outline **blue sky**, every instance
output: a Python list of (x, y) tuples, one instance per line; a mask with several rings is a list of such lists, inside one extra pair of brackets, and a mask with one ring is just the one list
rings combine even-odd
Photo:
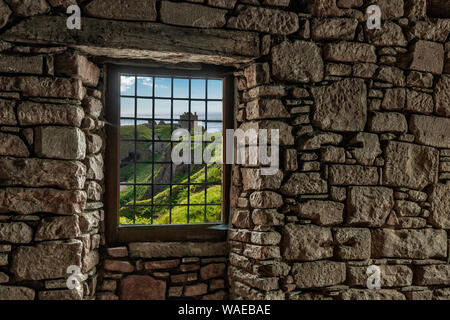
[[(171, 97), (171, 82), (170, 78), (155, 78), (155, 84), (151, 77), (137, 77), (137, 96), (151, 97), (152, 93), (153, 85), (155, 85), (155, 118), (170, 118), (170, 100), (157, 99), (157, 97)], [(208, 99), (222, 99), (222, 80), (191, 79), (191, 98), (205, 99), (205, 93), (206, 81), (208, 81)], [(189, 79), (174, 79), (174, 98), (189, 98)], [(137, 117), (152, 117), (152, 99), (137, 99)], [(135, 95), (135, 80), (134, 76), (121, 76), (121, 95)], [(218, 101), (208, 101), (208, 120), (222, 120), (222, 102)], [(127, 98), (121, 97), (121, 117), (134, 117), (134, 98)], [(174, 100), (174, 118), (178, 119), (180, 115), (189, 110), (188, 100)], [(191, 113), (197, 112), (200, 120), (205, 119), (205, 101), (191, 101)]]

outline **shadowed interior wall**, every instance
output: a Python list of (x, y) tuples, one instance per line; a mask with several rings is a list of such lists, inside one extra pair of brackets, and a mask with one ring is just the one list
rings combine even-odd
[[(82, 30), (67, 30), (65, 8), (76, 0), (0, 0), (0, 299), (438, 299), (450, 299), (449, 229), (450, 215), (450, 18), (436, 13), (436, 1), (414, 0), (325, 0), (311, 1), (267, 0), (133, 1), (77, 1), (82, 10)], [(263, 176), (258, 166), (233, 166), (230, 225), (228, 242), (151, 242), (106, 244), (104, 237), (104, 215), (116, 214), (103, 210), (105, 138), (104, 108), (108, 62), (199, 69), (201, 63), (234, 66), (236, 87), (235, 128), (280, 129), (280, 170), (273, 176)], [(380, 5), (383, 22), (380, 30), (367, 30), (365, 11), (370, 4)], [(81, 267), (83, 284), (78, 290), (66, 289), (67, 268), (71, 264)], [(373, 264), (381, 268), (381, 290), (366, 289), (367, 267)]]

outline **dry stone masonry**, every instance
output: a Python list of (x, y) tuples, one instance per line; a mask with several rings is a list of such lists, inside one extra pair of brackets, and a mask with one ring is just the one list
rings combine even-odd
[[(450, 6), (446, 1), (416, 0), (192, 0), (180, 1), (155, 0), (89, 1), (64, 0), (0, 0), (0, 300), (99, 299), (279, 299), (302, 300), (394, 299), (450, 299)], [(104, 211), (104, 179), (110, 174), (105, 166), (105, 112), (113, 106), (105, 106), (108, 63), (200, 69), (202, 63), (235, 67), (235, 129), (280, 129), (280, 170), (273, 176), (262, 175), (260, 166), (234, 165), (232, 172), (230, 226), (227, 242), (152, 242), (106, 243), (104, 218), (117, 213)], [(381, 30), (367, 30), (365, 9), (372, 4), (380, 6), (382, 14)], [(82, 8), (82, 30), (66, 29), (67, 6), (76, 4)], [(381, 267), (381, 290), (368, 290), (366, 270), (371, 264)], [(82, 286), (72, 290), (67, 289), (68, 266), (80, 267)]]

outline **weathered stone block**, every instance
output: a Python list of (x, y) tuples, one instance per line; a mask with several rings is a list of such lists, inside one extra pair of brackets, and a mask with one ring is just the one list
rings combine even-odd
[(203, 28), (219, 28), (224, 26), (226, 22), (225, 15), (228, 11), (221, 9), (213, 8), (191, 3), (185, 3), (166, 1), (162, 1), (160, 11), (161, 20), (163, 23), (183, 26)]
[(72, 216), (62, 217), (46, 218), (42, 219), (36, 231), (35, 241), (51, 240), (64, 239), (71, 239), (79, 237), (81, 233), (79, 226), (78, 218), (77, 214)]
[(423, 285), (427, 286), (432, 285), (450, 285), (450, 265), (427, 265), (425, 266), (420, 266), (416, 267), (416, 276), (415, 281), (417, 285)]
[(367, 91), (363, 80), (359, 79), (345, 79), (324, 87), (314, 87), (311, 89), (314, 100), (316, 104), (313, 119), (313, 123), (321, 129), (341, 132), (358, 131), (363, 131), (367, 120)]
[(11, 272), (15, 275), (17, 279), (26, 280), (37, 280), (63, 278), (67, 276), (67, 268), (72, 265), (81, 267), (82, 242), (78, 240), (71, 240), (69, 241), (56, 241), (40, 243), (35, 246), (21, 246), (14, 251), (12, 255)]
[[(247, 88), (252, 88), (258, 85), (268, 83), (270, 80), (270, 68), (268, 63), (254, 63), (248, 67), (244, 69), (244, 75), (246, 79), (246, 84)], [(260, 96), (259, 91), (264, 87), (260, 87), (257, 89), (255, 88), (251, 93), (251, 95), (249, 91), (249, 98), (254, 95), (254, 99)], [(258, 91), (257, 93), (253, 91)], [(271, 95), (273, 94), (268, 94)]]
[(35, 298), (35, 292), (33, 289), (25, 287), (19, 286), (12, 286), (0, 285), (0, 300), (34, 300)]
[(280, 80), (295, 82), (319, 82), (323, 79), (324, 73), (324, 67), (320, 48), (314, 43), (303, 41), (296, 41), (292, 43), (285, 41), (272, 49), (272, 53), (271, 57), (272, 61), (272, 70), (274, 77)]
[(103, 180), (104, 176), (103, 167), (103, 163), (104, 165), (102, 154), (99, 154), (95, 155), (90, 155), (86, 156), (86, 160), (85, 161), (87, 169), (87, 177), (88, 179), (99, 180), (97, 181)]
[(344, 204), (338, 202), (328, 201), (312, 200), (306, 201), (308, 202), (298, 204), (296, 208), (298, 213), (299, 217), (312, 219), (316, 224), (324, 226), (329, 226), (341, 224), (343, 220), (343, 216)]
[(368, 166), (372, 166), (375, 160), (382, 152), (380, 148), (379, 140), (378, 135), (369, 133), (360, 132), (349, 142), (355, 146), (350, 151), (353, 156), (357, 161), (357, 163)]
[(100, 69), (94, 64), (89, 61), (86, 57), (76, 54), (66, 54), (55, 56), (54, 65), (56, 74), (66, 75), (72, 77), (79, 79), (86, 85), (93, 87), (97, 86), (100, 74)]
[(16, 125), (17, 123), (15, 111), (15, 107), (16, 103), (15, 101), (9, 100), (0, 99), (0, 125)]
[(257, 99), (259, 100), (254, 100), (248, 103), (247, 102), (246, 113), (247, 120), (268, 119), (289, 118), (290, 114), (289, 113), (284, 106), (281, 100), (277, 99)]
[(5, 91), (20, 91), (24, 97), (44, 97), (65, 98), (81, 100), (85, 93), (81, 81), (76, 79), (58, 78), (54, 78), (34, 77), (26, 76), (18, 78), (16, 77), (10, 77), (0, 76), (0, 90)]
[[(410, 267), (403, 265), (380, 265), (381, 273), (380, 277), (381, 279), (381, 288), (391, 287), (411, 286), (413, 278), (413, 272)], [(367, 267), (351, 266), (347, 268), (348, 280), (349, 285), (354, 286), (359, 286), (366, 287), (369, 275), (367, 275)]]
[(215, 278), (223, 277), (225, 273), (226, 265), (222, 263), (218, 263), (214, 264), (209, 264), (205, 266), (203, 266), (200, 270), (200, 275), (201, 279), (206, 280), (210, 279)]
[(238, 0), (208, 0), (208, 5), (229, 9), (233, 9), (237, 1)]
[(63, 191), (55, 189), (48, 189), (44, 188), (40, 189), (32, 188), (6, 188), (0, 190), (0, 213), (11, 212), (16, 212), (20, 214), (28, 214), (40, 212), (45, 212), (59, 214), (69, 214), (80, 213), (84, 210), (86, 203), (86, 193), (83, 191)]
[(269, 226), (269, 227), (283, 224), (284, 220), (284, 215), (277, 212), (276, 209), (255, 209), (252, 213), (252, 220), (254, 224), (262, 226)]
[(0, 54), (0, 71), (3, 73), (14, 73), (43, 74), (43, 56), (27, 56), (21, 57), (17, 56)]
[(410, 119), (409, 125), (410, 131), (414, 134), (416, 138), (416, 142), (427, 145), (440, 148), (450, 148), (450, 119), (445, 118), (441, 117), (425, 116), (417, 115), (412, 115)]
[(394, 112), (373, 112), (369, 119), (369, 131), (377, 133), (390, 132), (396, 133), (400, 133), (407, 132), (408, 128), (408, 124), (407, 123), (406, 118), (403, 114)]
[(84, 187), (86, 172), (86, 168), (82, 163), (74, 161), (67, 161), (49, 160), (33, 158), (26, 159), (22, 158), (4, 157), (0, 159), (0, 185), (16, 186), (39, 187), (46, 186), (59, 187), (65, 189), (81, 189)]
[(280, 188), (283, 177), (283, 173), (281, 170), (277, 170), (276, 174), (272, 175), (261, 175), (261, 169), (241, 168), (242, 175), (242, 179), (244, 191), (253, 190), (271, 189), (276, 190)]
[(327, 192), (327, 183), (320, 175), (320, 173), (293, 173), (287, 181), (282, 186), (280, 190), (282, 194), (290, 196), (296, 196), (302, 194), (318, 194)]
[(29, 157), (29, 152), (23, 140), (19, 136), (12, 134), (4, 133), (0, 132), (0, 155), (12, 156), (19, 157)]
[(232, 224), (237, 228), (250, 229), (253, 227), (253, 223), (251, 218), (250, 211), (248, 210), (235, 209), (233, 212), (232, 220)]
[(334, 240), (337, 245), (335, 249), (335, 254), (339, 259), (344, 260), (363, 260), (370, 259), (371, 253), (371, 235), (369, 229), (357, 228), (337, 228), (333, 230)]
[(283, 200), (281, 195), (277, 193), (270, 191), (256, 191), (251, 194), (249, 198), (250, 204), (251, 207), (264, 209), (277, 208), (281, 207), (283, 204)]
[(418, 259), (441, 258), (445, 258), (447, 254), (447, 239), (445, 230), (439, 230), (428, 228), (426, 229), (404, 230), (380, 229), (372, 230), (372, 257), (379, 258), (385, 257), (388, 258), (403, 258)]
[(378, 46), (400, 46), (398, 47), (406, 46), (408, 43), (404, 35), (400, 26), (393, 22), (389, 21), (385, 21), (381, 27), (381, 29), (368, 30), (368, 34), (367, 35), (369, 43)]
[(432, 189), (429, 201), (431, 202), (432, 207), (430, 216), (429, 220), (435, 227), (446, 229), (450, 229), (450, 193), (450, 184), (443, 184), (439, 183), (432, 186)]
[(78, 301), (83, 300), (83, 288), (81, 285), (81, 287), (77, 289), (67, 290), (60, 290), (40, 291), (38, 295), (39, 299), (40, 300), (73, 300)]
[(437, 83), (435, 88), (434, 95), (436, 106), (436, 113), (445, 117), (450, 117), (450, 75), (442, 75)]
[(300, 150), (313, 150), (320, 149), (322, 145), (332, 144), (333, 145), (337, 145), (341, 143), (343, 138), (342, 135), (340, 135), (335, 133), (331, 133), (327, 132), (329, 133), (313, 133), (312, 136), (308, 136), (304, 141), (301, 141), (300, 148)]
[(21, 102), (17, 109), (18, 120), (21, 125), (40, 125), (53, 124), (74, 126), (79, 127), (84, 117), (84, 113), (82, 108), (77, 106), (69, 105), (46, 104), (42, 104), (31, 102)]
[(252, 131), (249, 130), (255, 130), (257, 134), (261, 130), (267, 130), (267, 140), (268, 142), (272, 140), (272, 130), (278, 130), (279, 140), (279, 146), (294, 145), (294, 138), (292, 134), (292, 126), (290, 126), (286, 123), (281, 121), (267, 120), (261, 120), (257, 121), (245, 122), (238, 128), (244, 131), (244, 134)]
[(395, 290), (387, 289), (372, 290), (370, 289), (350, 289), (343, 291), (340, 295), (341, 300), (406, 300), (405, 296), (401, 293)]
[[(428, 72), (435, 74), (442, 74), (444, 63), (444, 48), (442, 44), (428, 41), (419, 40), (410, 48), (409, 65), (409, 69), (414, 70)], [(434, 63), (430, 63), (431, 60)]]
[(351, 41), (355, 38), (355, 34), (358, 23), (357, 19), (345, 18), (329, 18), (323, 19), (317, 18), (312, 20), (312, 39), (316, 41), (327, 40), (347, 40)]
[(421, 190), (427, 186), (434, 183), (437, 179), (438, 163), (438, 151), (434, 148), (405, 143), (392, 141), (388, 143), (385, 152), (385, 167), (383, 171), (383, 181), (385, 185), (397, 187), (405, 187), (417, 190)]
[(340, 62), (367, 62), (374, 63), (378, 60), (375, 51), (375, 47), (371, 45), (362, 43), (350, 42), (341, 41), (341, 42), (329, 44), (326, 44), (324, 48), (324, 55), (326, 60)]
[(9, 7), (4, 1), (0, 1), (0, 29), (4, 27), (7, 23), (12, 13), (11, 9)]
[(37, 127), (35, 130), (35, 152), (41, 157), (61, 159), (72, 160), (84, 159), (86, 152), (86, 142), (84, 133), (79, 128), (61, 127)]
[(431, 114), (434, 109), (434, 104), (432, 95), (418, 91), (412, 90), (408, 90), (407, 93), (406, 106), (406, 110), (414, 113), (427, 114)]
[(386, 20), (403, 17), (404, 13), (404, 0), (372, 0), (367, 3), (370, 4), (375, 4), (379, 6), (381, 10), (382, 16), (381, 16), (383, 20)]
[(49, 11), (50, 7), (45, 0), (5, 0), (9, 5), (16, 15), (26, 17), (45, 13)]
[(85, 7), (86, 14), (91, 16), (108, 19), (119, 20), (146, 21), (155, 21), (157, 16), (156, 7), (156, 0), (124, 0), (112, 2), (105, 0), (94, 0)]
[(130, 275), (121, 280), (120, 287), (120, 300), (165, 300), (166, 282), (162, 280), (158, 280), (154, 278), (149, 276), (139, 275)]
[(329, 228), (314, 226), (316, 225), (302, 225), (288, 224), (283, 228), (282, 241), (282, 255), (286, 260), (303, 261), (309, 261), (329, 258), (333, 256), (333, 241), (331, 231)]
[(331, 165), (329, 168), (329, 183), (332, 185), (374, 185), (378, 184), (379, 178), (378, 171), (376, 167), (370, 167), (355, 165)]
[(147, 242), (137, 242), (129, 244), (130, 257), (152, 258), (171, 257), (187, 257), (192, 256), (196, 257), (226, 255), (227, 251), (226, 243), (222, 242), (215, 243), (201, 242), (197, 243), (193, 242), (171, 242), (161, 243), (153, 242), (155, 243)]
[(11, 223), (0, 223), (0, 241), (12, 243), (18, 243), (23, 244), (31, 242), (33, 237), (33, 229), (26, 224), (22, 222), (13, 222)]
[(295, 263), (292, 268), (292, 273), (295, 283), (298, 288), (318, 288), (336, 285), (345, 281), (346, 277), (346, 268), (345, 263), (328, 261), (314, 261), (316, 262)]
[(259, 7), (239, 5), (237, 9), (238, 14), (237, 17), (230, 17), (228, 20), (227, 27), (236, 29), (256, 31), (280, 35), (287, 35), (295, 32), (299, 29), (298, 17), (295, 13), (272, 9)]

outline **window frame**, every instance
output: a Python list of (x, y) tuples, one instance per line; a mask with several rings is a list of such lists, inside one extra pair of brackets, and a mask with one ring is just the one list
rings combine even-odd
[[(225, 228), (216, 228), (219, 226), (228, 224), (231, 186), (231, 165), (224, 163), (222, 173), (222, 188), (221, 223), (157, 225), (119, 225), (120, 193), (120, 111), (118, 107), (120, 100), (120, 75), (124, 73), (160, 77), (220, 78), (223, 82), (223, 113), (222, 126), (224, 135), (226, 129), (232, 129), (234, 125), (234, 103), (235, 97), (233, 72), (231, 68), (216, 66), (203, 65), (201, 70), (179, 69), (173, 69), (107, 64), (106, 69), (107, 76), (106, 81), (105, 109), (106, 131), (105, 164), (105, 192), (104, 196), (106, 239), (107, 243), (118, 243), (140, 241), (225, 241), (227, 232)], [(223, 139), (223, 158), (225, 161), (226, 139)]]

